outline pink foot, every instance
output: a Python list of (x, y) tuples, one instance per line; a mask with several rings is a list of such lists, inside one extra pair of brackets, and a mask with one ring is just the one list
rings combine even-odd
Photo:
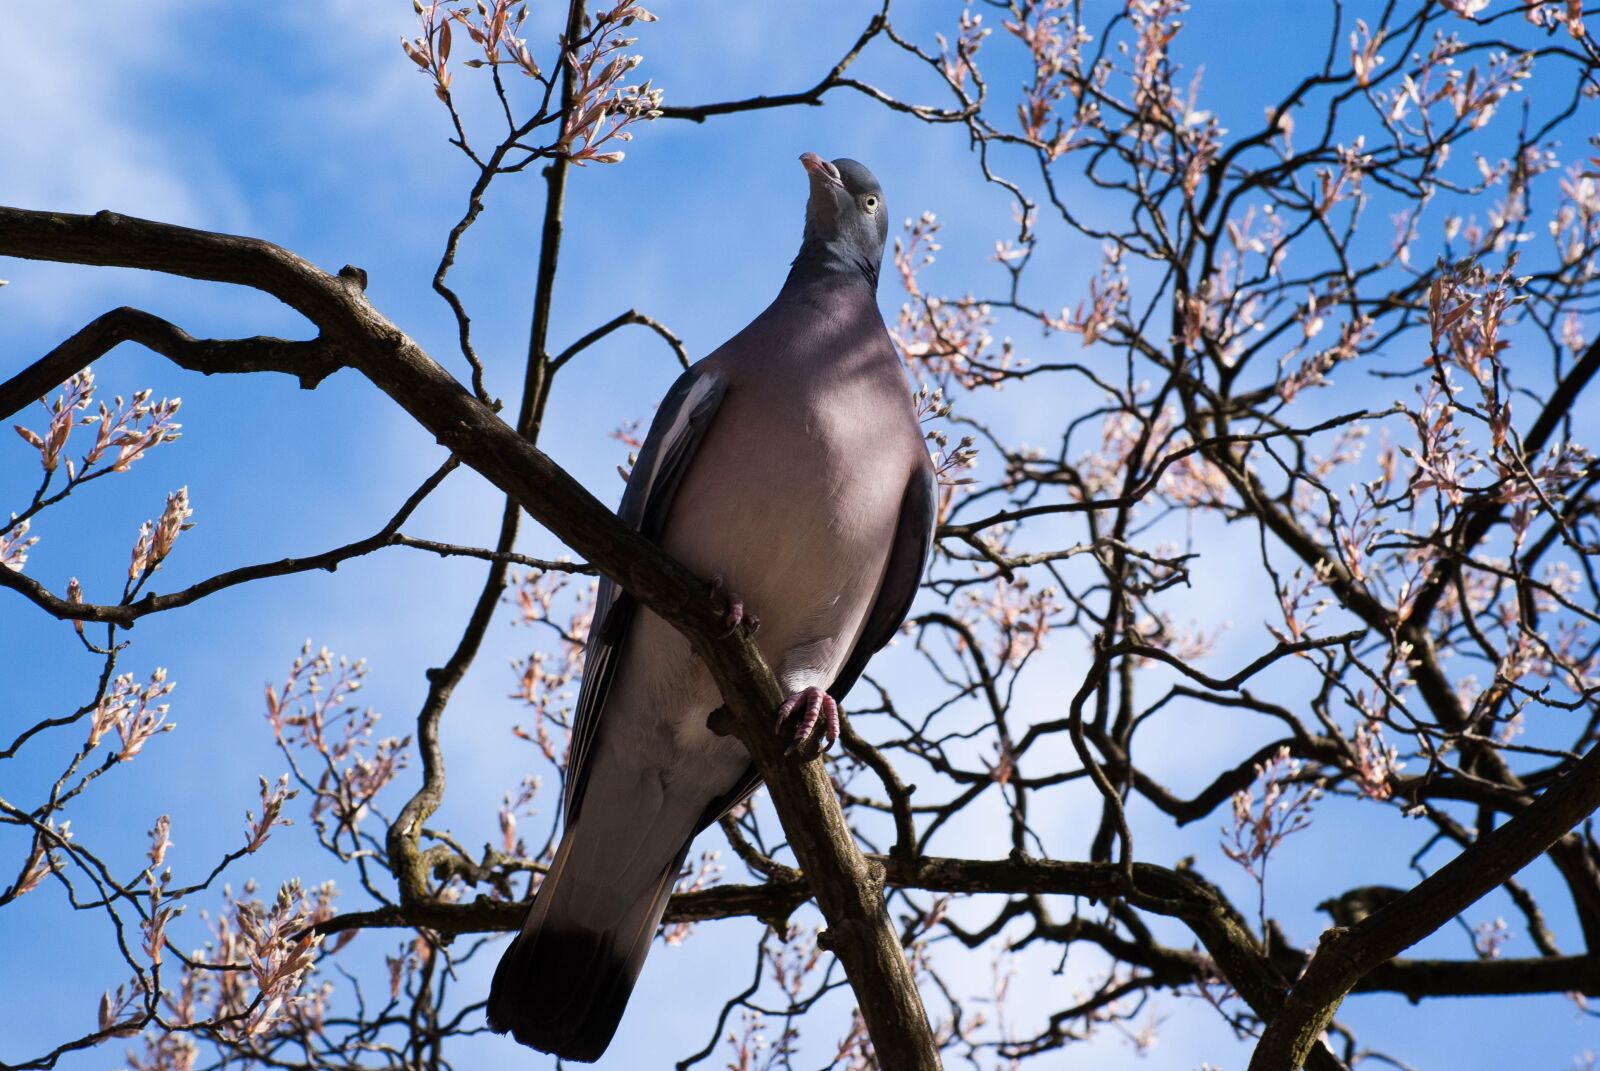
[(824, 732), (825, 736), (824, 751), (836, 742), (840, 733), (840, 713), (836, 702), (826, 691), (814, 686), (788, 696), (777, 712), (777, 728), (781, 733), (786, 722), (798, 711), (800, 715), (799, 724), (785, 753), (793, 754), (809, 740), (820, 719), (825, 719)]
[(735, 593), (724, 591), (725, 582), (719, 574), (713, 577), (709, 586), (713, 599), (725, 599), (728, 609), (724, 621), (726, 628), (722, 636), (730, 636), (742, 625), (748, 635), (752, 636), (759, 630), (761, 622), (758, 616), (747, 610), (741, 597)]

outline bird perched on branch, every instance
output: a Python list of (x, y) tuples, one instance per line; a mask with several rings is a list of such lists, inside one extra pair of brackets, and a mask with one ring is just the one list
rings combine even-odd
[[(906, 617), (926, 564), (935, 518), (935, 478), (902, 367), (880, 317), (875, 294), (888, 224), (880, 185), (861, 163), (801, 156), (810, 183), (802, 244), (778, 297), (751, 324), (682, 375), (663, 400), (627, 484), (618, 515), (701, 576), (728, 605), (728, 626), (754, 630), (759, 647), (788, 695), (775, 718), (797, 747), (821, 731), (830, 745), (839, 733), (838, 703)], [(754, 791), (759, 776), (740, 742), (709, 731), (706, 718), (721, 702), (716, 686), (681, 635), (604, 578), (589, 636), (570, 752), (564, 835), (522, 928), (497, 967), (488, 1002), (488, 1025), (527, 1045), (582, 1062), (599, 1058), (614, 1034), (694, 836)]]
[(1328, 913), (1335, 925), (1345, 927), (1354, 926), (1404, 895), (1405, 890), (1389, 886), (1371, 885), (1351, 889), (1334, 898), (1318, 903), (1317, 909)]

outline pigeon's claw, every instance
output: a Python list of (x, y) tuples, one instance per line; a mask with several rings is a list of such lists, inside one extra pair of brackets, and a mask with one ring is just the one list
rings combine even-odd
[(725, 582), (719, 574), (713, 577), (710, 583), (710, 591), (713, 598), (725, 600), (728, 609), (724, 618), (725, 631), (720, 635), (724, 638), (733, 635), (735, 631), (742, 626), (748, 636), (753, 636), (760, 628), (760, 618), (752, 612), (748, 611), (743, 600), (738, 594), (724, 590)]
[(797, 714), (799, 720), (785, 753), (792, 755), (809, 741), (819, 721), (824, 721), (825, 750), (836, 742), (840, 733), (840, 711), (834, 698), (822, 689), (812, 686), (788, 696), (777, 712), (777, 729), (782, 732), (786, 723)]

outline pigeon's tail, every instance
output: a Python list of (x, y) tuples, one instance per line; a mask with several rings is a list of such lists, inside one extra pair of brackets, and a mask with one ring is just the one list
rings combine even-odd
[(666, 864), (639, 875), (638, 859), (628, 873), (597, 882), (590, 866), (574, 865), (574, 846), (591, 840), (569, 830), (540, 888), (521, 931), (503, 955), (492, 981), (487, 1007), (487, 1022), (492, 1031), (512, 1034), (518, 1042), (578, 1062), (593, 1062), (603, 1054), (616, 1030), (654, 938), (690, 843), (686, 839)]

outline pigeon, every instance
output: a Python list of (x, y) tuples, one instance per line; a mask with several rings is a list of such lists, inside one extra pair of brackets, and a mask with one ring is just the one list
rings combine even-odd
[[(906, 618), (931, 553), (937, 483), (905, 374), (877, 307), (876, 288), (888, 228), (881, 186), (863, 164), (801, 155), (810, 186), (801, 248), (777, 297), (752, 323), (680, 376), (661, 403), (625, 487), (619, 517), (710, 583), (712, 597), (726, 600), (728, 627), (748, 630), (788, 696), (774, 716), (798, 747), (821, 733), (830, 745), (840, 732), (838, 704)], [(486, 1009), (489, 1029), (568, 1060), (591, 1063), (602, 1055), (613, 1037), (695, 836), (745, 799), (760, 777), (738, 739), (712, 733), (706, 718), (721, 702), (715, 683), (678, 632), (605, 578), (599, 586), (573, 726), (562, 838), (522, 926), (496, 968)]]

